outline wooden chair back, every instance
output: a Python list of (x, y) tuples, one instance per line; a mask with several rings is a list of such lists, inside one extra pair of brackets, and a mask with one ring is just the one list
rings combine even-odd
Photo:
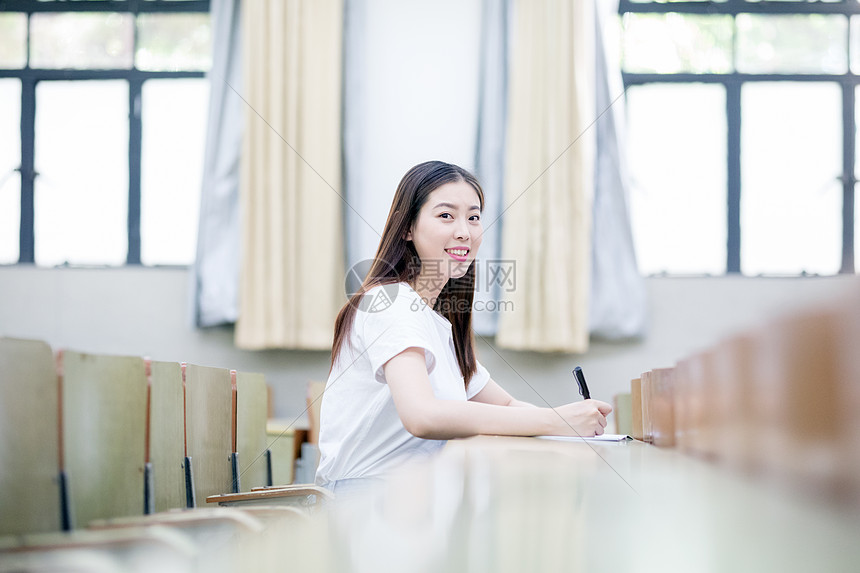
[(837, 315), (823, 310), (801, 313), (776, 321), (762, 342), (758, 360), (754, 405), (759, 411), (760, 428), (755, 434), (761, 454), (762, 469), (776, 480), (792, 476), (810, 484), (824, 479), (837, 462), (840, 425), (833, 406), (839, 401), (837, 350)]
[(685, 431), (685, 449), (692, 454), (710, 459), (714, 457), (716, 432), (719, 431), (714, 421), (715, 415), (712, 404), (708, 401), (719, 384), (715, 377), (715, 358), (712, 350), (706, 350), (690, 356), (687, 360), (683, 384), (684, 402), (686, 406), (683, 411)]
[(139, 357), (104, 356), (67, 351), (59, 354), (62, 422), (62, 451), (61, 464), (67, 476), (71, 526), (85, 526), (92, 520), (122, 516), (143, 514), (144, 508), (144, 470), (145, 460), (147, 381), (144, 360)]
[(269, 419), (266, 426), (267, 436), (267, 447), (271, 454), (272, 476), (272, 485), (288, 485), (293, 483), (294, 479), (295, 462), (298, 456), (297, 435), (297, 429), (293, 427), (292, 420), (275, 420)]
[(838, 374), (839, 384), (836, 416), (840, 421), (841, 428), (839, 446), (843, 453), (843, 461), (839, 467), (837, 481), (838, 493), (847, 496), (855, 510), (860, 512), (860, 351), (860, 283), (856, 283), (853, 290), (845, 297), (837, 302), (836, 307), (840, 314), (841, 319), (836, 327), (839, 333), (838, 342), (839, 369)]
[(119, 528), (101, 531), (83, 529), (72, 532), (33, 534), (0, 539), (0, 571), (91, 573), (147, 573), (151, 571), (204, 571), (199, 565), (199, 551), (190, 538), (178, 530), (157, 526), (149, 527)]
[(219, 508), (196, 508), (198, 509), (164, 512), (151, 515), (95, 521), (91, 527), (99, 533), (114, 534), (130, 529), (135, 530), (142, 528), (165, 528), (184, 535), (192, 542), (196, 550), (195, 565), (187, 570), (211, 572), (256, 571), (265, 570), (260, 560), (263, 525), (259, 520), (241, 511)]
[(264, 374), (237, 372), (236, 377), (237, 399), (237, 419), (236, 423), (238, 460), (241, 479), (241, 491), (249, 491), (253, 488), (268, 485), (267, 472), (267, 429), (268, 395)]
[(631, 415), (632, 419), (631, 430), (631, 437), (637, 440), (643, 440), (644, 436), (643, 432), (642, 415), (641, 382), (641, 378), (636, 378), (631, 380)]
[(723, 341), (714, 349), (716, 378), (719, 386), (712, 407), (716, 410), (715, 423), (717, 427), (715, 449), (716, 458), (733, 468), (744, 471), (754, 470), (760, 452), (756, 446), (754, 437), (759, 429), (756, 421), (757, 413), (750, 398), (753, 393), (756, 382), (755, 365), (760, 355), (758, 348), (766, 334), (766, 330), (745, 332), (733, 336)]
[(58, 380), (52, 351), (46, 343), (39, 341), (0, 338), (0, 535), (56, 531), (61, 528), (60, 496), (57, 481), (59, 477), (59, 423)]
[(650, 443), (653, 441), (653, 426), (651, 409), (652, 399), (652, 371), (642, 372), (640, 377), (641, 385), (641, 396), (642, 436), (643, 441)]
[(651, 394), (652, 442), (658, 447), (673, 447), (675, 443), (674, 388), (675, 368), (656, 368), (651, 373)]
[(149, 454), (148, 458), (152, 466), (152, 477), (155, 512), (185, 507), (185, 485), (182, 467), (184, 455), (183, 438), (184, 424), (183, 392), (181, 367), (179, 363), (151, 361), (149, 365), (150, 402), (150, 414), (148, 436)]
[(674, 400), (673, 408), (674, 410), (675, 446), (679, 449), (686, 452), (690, 450), (689, 441), (690, 437), (689, 428), (691, 421), (689, 401), (690, 397), (690, 362), (687, 358), (678, 361), (675, 367)]
[(614, 396), (614, 407), (613, 414), (615, 421), (615, 434), (632, 435), (632, 398), (630, 393), (619, 393)]
[(230, 460), (233, 452), (233, 396), (230, 370), (187, 364), (183, 370), (185, 414), (185, 447), (186, 465), (190, 461), (193, 480), (186, 480), (187, 494), (187, 504), (191, 506), (201, 504), (206, 497), (232, 491), (232, 476)]

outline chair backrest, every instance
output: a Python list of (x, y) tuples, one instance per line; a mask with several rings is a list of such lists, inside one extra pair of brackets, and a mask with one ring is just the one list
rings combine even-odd
[[(767, 327), (757, 331), (749, 331), (737, 334), (723, 341), (714, 349), (715, 357), (715, 377), (716, 383), (712, 386), (714, 394), (712, 407), (718, 410), (715, 436), (716, 458), (730, 466), (745, 471), (754, 471), (761, 451), (754, 442), (753, 437), (758, 430), (756, 426), (757, 412), (749, 396), (756, 384), (756, 363), (760, 354), (759, 348), (763, 342)], [(676, 409), (676, 420), (682, 414), (682, 410)]]
[(190, 537), (177, 529), (160, 526), (142, 526), (104, 530), (81, 529), (70, 534), (66, 532), (32, 534), (0, 539), (0, 571), (14, 571), (43, 572), (56, 571), (88, 573), (144, 573), (152, 571), (199, 571), (199, 551)]
[(632, 435), (632, 402), (630, 393), (619, 393), (614, 396), (614, 408), (613, 413), (615, 420), (615, 434)]
[(646, 442), (651, 443), (653, 439), (653, 430), (651, 412), (652, 388), (652, 375), (651, 371), (641, 373), (640, 378), (641, 414), (642, 420), (642, 439)]
[(709, 399), (718, 385), (716, 378), (716, 357), (712, 349), (705, 349), (687, 358), (683, 382), (686, 388), (682, 390), (683, 400), (686, 404), (686, 408), (681, 408), (685, 434), (684, 443), (685, 450), (695, 455), (710, 459), (715, 456), (718, 429), (715, 424), (715, 413), (713, 401)]
[(231, 455), (233, 451), (232, 427), (233, 396), (230, 370), (205, 367), (189, 364), (184, 367), (185, 435), (185, 455), (191, 458), (194, 478), (194, 496), (198, 505), (202, 505), (206, 497), (232, 491)]
[(153, 361), (149, 363), (150, 403), (149, 436), (149, 460), (152, 464), (154, 493), (154, 510), (158, 512), (185, 506), (185, 485), (182, 467), (184, 455), (183, 435), (184, 429), (184, 419), (182, 373), (179, 363)]
[(760, 346), (755, 375), (755, 388), (750, 394), (757, 411), (758, 430), (754, 437), (761, 454), (762, 470), (780, 480), (788, 474), (794, 479), (812, 484), (826, 477), (830, 469), (838, 464), (840, 437), (842, 429), (837, 404), (840, 400), (839, 381), (839, 337), (845, 333), (838, 312), (815, 309), (794, 314), (776, 321)]
[(268, 395), (264, 374), (237, 372), (236, 377), (237, 400), (236, 441), (239, 464), (241, 491), (249, 491), (253, 488), (267, 485), (266, 451), (267, 447), (267, 437), (266, 430), (268, 406)]
[(675, 438), (675, 445), (680, 451), (691, 452), (690, 440), (692, 435), (690, 431), (691, 421), (691, 362), (689, 358), (683, 358), (676, 363), (675, 372), (674, 400)]
[(297, 439), (296, 435), (297, 431), (291, 424), (292, 420), (276, 420), (269, 419), (266, 426), (267, 434), (267, 447), (271, 453), (272, 475), (272, 485), (285, 485), (293, 483), (295, 463), (298, 456), (296, 443)]
[(59, 473), (59, 425), (58, 382), (54, 358), (50, 348), (45, 342), (5, 338), (0, 338), (0, 535), (55, 531), (61, 527), (60, 497), (57, 481)]
[(86, 526), (91, 520), (142, 514), (144, 509), (144, 473), (145, 457), (147, 382), (144, 360), (138, 357), (102, 356), (65, 351), (57, 358), (60, 366), (62, 449), (61, 465), (67, 476), (72, 526)]
[(631, 380), (631, 415), (632, 419), (631, 428), (631, 437), (638, 440), (644, 440), (642, 416), (641, 381), (640, 377)]
[(651, 417), (652, 441), (656, 446), (665, 447), (675, 447), (674, 401), (674, 384), (675, 368), (656, 368), (651, 371)]
[(125, 529), (136, 530), (143, 528), (167, 529), (176, 533), (183, 533), (196, 549), (195, 563), (183, 571), (227, 572), (264, 570), (261, 553), (262, 549), (261, 542), (265, 539), (275, 544), (278, 540), (264, 537), (264, 527), (261, 521), (242, 511), (228, 508), (199, 508), (189, 511), (175, 511), (135, 517), (96, 521), (92, 525), (93, 532), (118, 535)]

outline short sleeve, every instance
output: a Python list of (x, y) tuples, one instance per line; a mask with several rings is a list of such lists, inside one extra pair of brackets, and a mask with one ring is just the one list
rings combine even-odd
[(479, 362), (477, 362), (477, 369), (470, 381), (466, 390), (467, 400), (471, 400), (475, 396), (485, 387), (490, 378), (490, 375), (486, 368)]
[(386, 383), (383, 367), (392, 358), (409, 348), (416, 347), (424, 349), (427, 372), (432, 372), (437, 361), (432, 351), (432, 337), (426, 318), (421, 310), (413, 310), (405, 297), (398, 297), (394, 304), (379, 312), (368, 312), (363, 318), (363, 337), (366, 350), (375, 381), (382, 383)]

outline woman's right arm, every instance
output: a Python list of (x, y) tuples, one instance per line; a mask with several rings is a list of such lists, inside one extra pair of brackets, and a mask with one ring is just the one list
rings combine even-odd
[(384, 364), (384, 372), (399, 415), (407, 431), (418, 437), (428, 439), (448, 439), (483, 434), (523, 436), (546, 435), (592, 436), (602, 434), (606, 423), (606, 415), (612, 410), (609, 404), (595, 400), (590, 400), (568, 404), (555, 408), (517, 408), (471, 401), (443, 400), (435, 397), (430, 383), (423, 348), (408, 348)]

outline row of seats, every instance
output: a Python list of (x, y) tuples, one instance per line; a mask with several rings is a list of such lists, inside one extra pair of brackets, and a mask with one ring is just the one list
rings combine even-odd
[(860, 319), (860, 292), (819, 307), (796, 312), (736, 335), (708, 349), (680, 360), (674, 367), (654, 369), (631, 381), (630, 404), (630, 426), (633, 437), (661, 447), (672, 447), (737, 469), (828, 494), (838, 500), (851, 499), (860, 506)]
[(0, 572), (127, 573), (174, 573), (232, 573), (238, 571), (276, 572), (288, 567), (304, 571), (330, 570), (326, 564), (327, 553), (324, 549), (327, 529), (323, 513), (312, 514), (293, 506), (267, 505), (241, 508), (220, 507), (191, 509), (92, 522), (88, 528), (65, 532), (43, 533), (0, 537)]
[[(160, 559), (178, 570), (236, 570), (230, 563), (259, 563), (260, 554), (281, 553), (285, 545), (274, 538), (262, 549), (259, 534), (246, 544), (243, 536), (263, 530), (284, 534), (283, 527), (294, 527), (319, 502), (332, 498), (328, 492), (309, 484), (273, 486), (272, 453), (282, 433), (267, 439), (268, 393), (264, 375), (194, 365), (152, 361), (137, 357), (105, 356), (66, 351), (54, 354), (47, 343), (0, 337), (0, 570), (26, 570), (81, 561), (80, 570), (162, 570)], [(257, 556), (248, 561), (247, 547), (257, 548)], [(293, 443), (284, 449), (292, 462)]]

